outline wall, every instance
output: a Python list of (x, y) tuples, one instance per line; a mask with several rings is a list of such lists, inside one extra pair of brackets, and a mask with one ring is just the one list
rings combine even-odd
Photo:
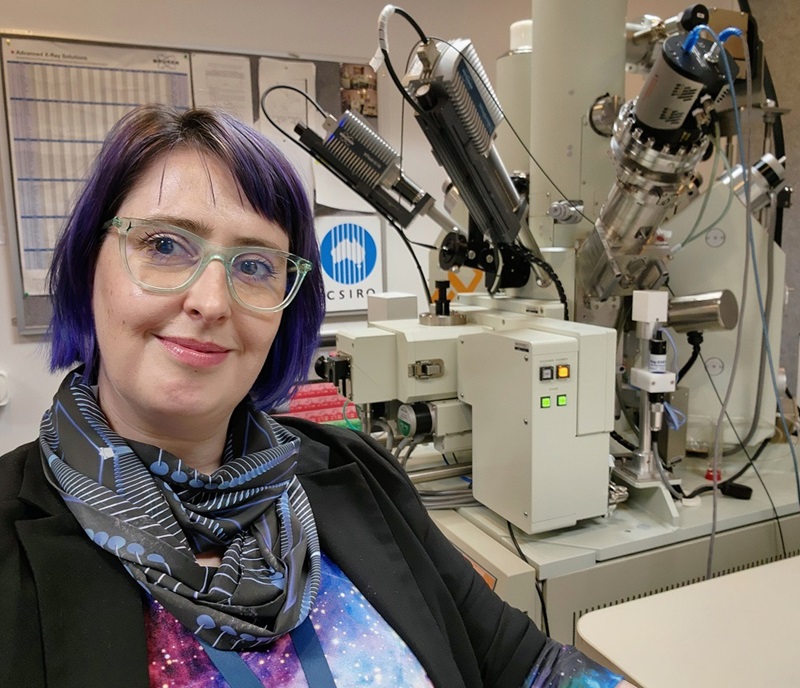
[[(136, 2), (75, 0), (66, 12), (57, 0), (31, 2), (8, 0), (0, 13), (0, 30), (22, 30), (37, 34), (108, 41), (263, 54), (367, 61), (376, 49), (376, 22), (384, 1), (361, 0), (339, 3), (305, 0), (265, 2), (261, 0), (240, 0), (225, 4), (208, 0), (140, 0)], [(39, 339), (20, 337), (12, 321), (15, 316), (11, 282), (11, 257), (5, 227), (0, 226), (0, 369), (9, 372), (10, 403), (0, 409), (0, 454), (36, 436), (39, 420), (61, 377), (47, 374), (45, 349)], [(513, 21), (531, 16), (529, 0), (505, 0), (489, 4), (480, 0), (408, 0), (401, 5), (433, 36), (472, 38), (491, 80), (496, 58), (508, 48), (508, 27)], [(782, 105), (798, 109), (800, 94), (797, 73), (791, 71), (800, 51), (792, 33), (800, 12), (793, 0), (753, 0), (752, 8), (760, 22), (767, 55)], [(436, 195), (444, 177), (428, 153), (428, 146), (405, 108), (403, 139), (408, 176)], [(388, 289), (421, 293), (413, 266), (398, 238), (387, 236)], [(401, 99), (384, 75), (381, 81), (380, 119), (383, 136), (398, 147), (401, 139)], [(795, 388), (799, 308), (792, 306), (786, 313), (782, 359), (790, 370), (791, 389)], [(402, 18), (395, 16), (391, 24), (390, 45), (395, 62), (402, 65), (415, 36)], [(629, 0), (629, 18), (645, 13), (672, 16), (688, 4), (671, 0)], [(791, 208), (785, 217), (785, 246), (791, 255), (798, 256), (797, 213)], [(412, 239), (431, 242), (438, 232), (423, 219), (408, 231)], [(787, 146), (790, 156), (800, 148), (794, 114), (786, 118)], [(797, 288), (800, 278), (795, 259), (790, 260), (788, 281), (791, 288)], [(790, 184), (798, 173), (790, 168)], [(719, 5), (732, 7), (733, 0)], [(576, 45), (579, 51), (590, 47)]]
[[(751, 0), (750, 7), (753, 14), (757, 19), (765, 53), (781, 107), (791, 111), (783, 117), (787, 166), (787, 184), (796, 190), (800, 190), (800, 102), (800, 74), (797, 70), (800, 53), (796, 32), (800, 24), (800, 5), (794, 0)], [(781, 364), (786, 368), (788, 387), (796, 399), (800, 393), (800, 377), (798, 369), (798, 339), (800, 335), (800, 207), (796, 198), (794, 207), (786, 210), (784, 217), (782, 246), (787, 255), (786, 285), (788, 290), (789, 300), (784, 312), (782, 342), (780, 357)]]

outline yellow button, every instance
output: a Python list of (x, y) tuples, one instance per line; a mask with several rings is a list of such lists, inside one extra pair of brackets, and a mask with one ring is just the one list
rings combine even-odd
[(565, 379), (570, 377), (570, 366), (565, 364), (556, 366), (556, 375), (558, 379)]

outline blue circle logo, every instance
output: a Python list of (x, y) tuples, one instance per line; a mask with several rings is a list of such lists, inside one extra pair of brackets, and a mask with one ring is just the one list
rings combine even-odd
[(343, 223), (333, 227), (323, 238), (320, 248), (322, 267), (326, 274), (337, 283), (350, 285), (364, 281), (373, 271), (377, 262), (377, 249), (376, 242), (367, 229), (357, 224), (351, 223)]

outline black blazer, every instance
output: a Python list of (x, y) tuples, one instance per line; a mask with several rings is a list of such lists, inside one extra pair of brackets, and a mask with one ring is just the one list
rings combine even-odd
[[(411, 648), (435, 685), (448, 688), (520, 687), (546, 639), (525, 614), (504, 604), (488, 587), (430, 520), (408, 478), (395, 461), (379, 444), (359, 433), (288, 418), (281, 421), (302, 439), (298, 473), (314, 512), (322, 547)], [(37, 443), (27, 444), (0, 459), (0, 686), (100, 688), (145, 688), (149, 685), (142, 591), (115, 557), (91, 543), (44, 475)]]

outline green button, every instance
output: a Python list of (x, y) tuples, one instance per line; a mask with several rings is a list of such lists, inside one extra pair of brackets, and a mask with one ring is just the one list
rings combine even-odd
[(541, 397), (540, 400), (540, 404), (541, 408), (550, 408), (551, 406), (551, 399), (548, 395), (548, 397)]
[(562, 407), (567, 405), (567, 396), (566, 394), (562, 394), (557, 396), (557, 406)]

